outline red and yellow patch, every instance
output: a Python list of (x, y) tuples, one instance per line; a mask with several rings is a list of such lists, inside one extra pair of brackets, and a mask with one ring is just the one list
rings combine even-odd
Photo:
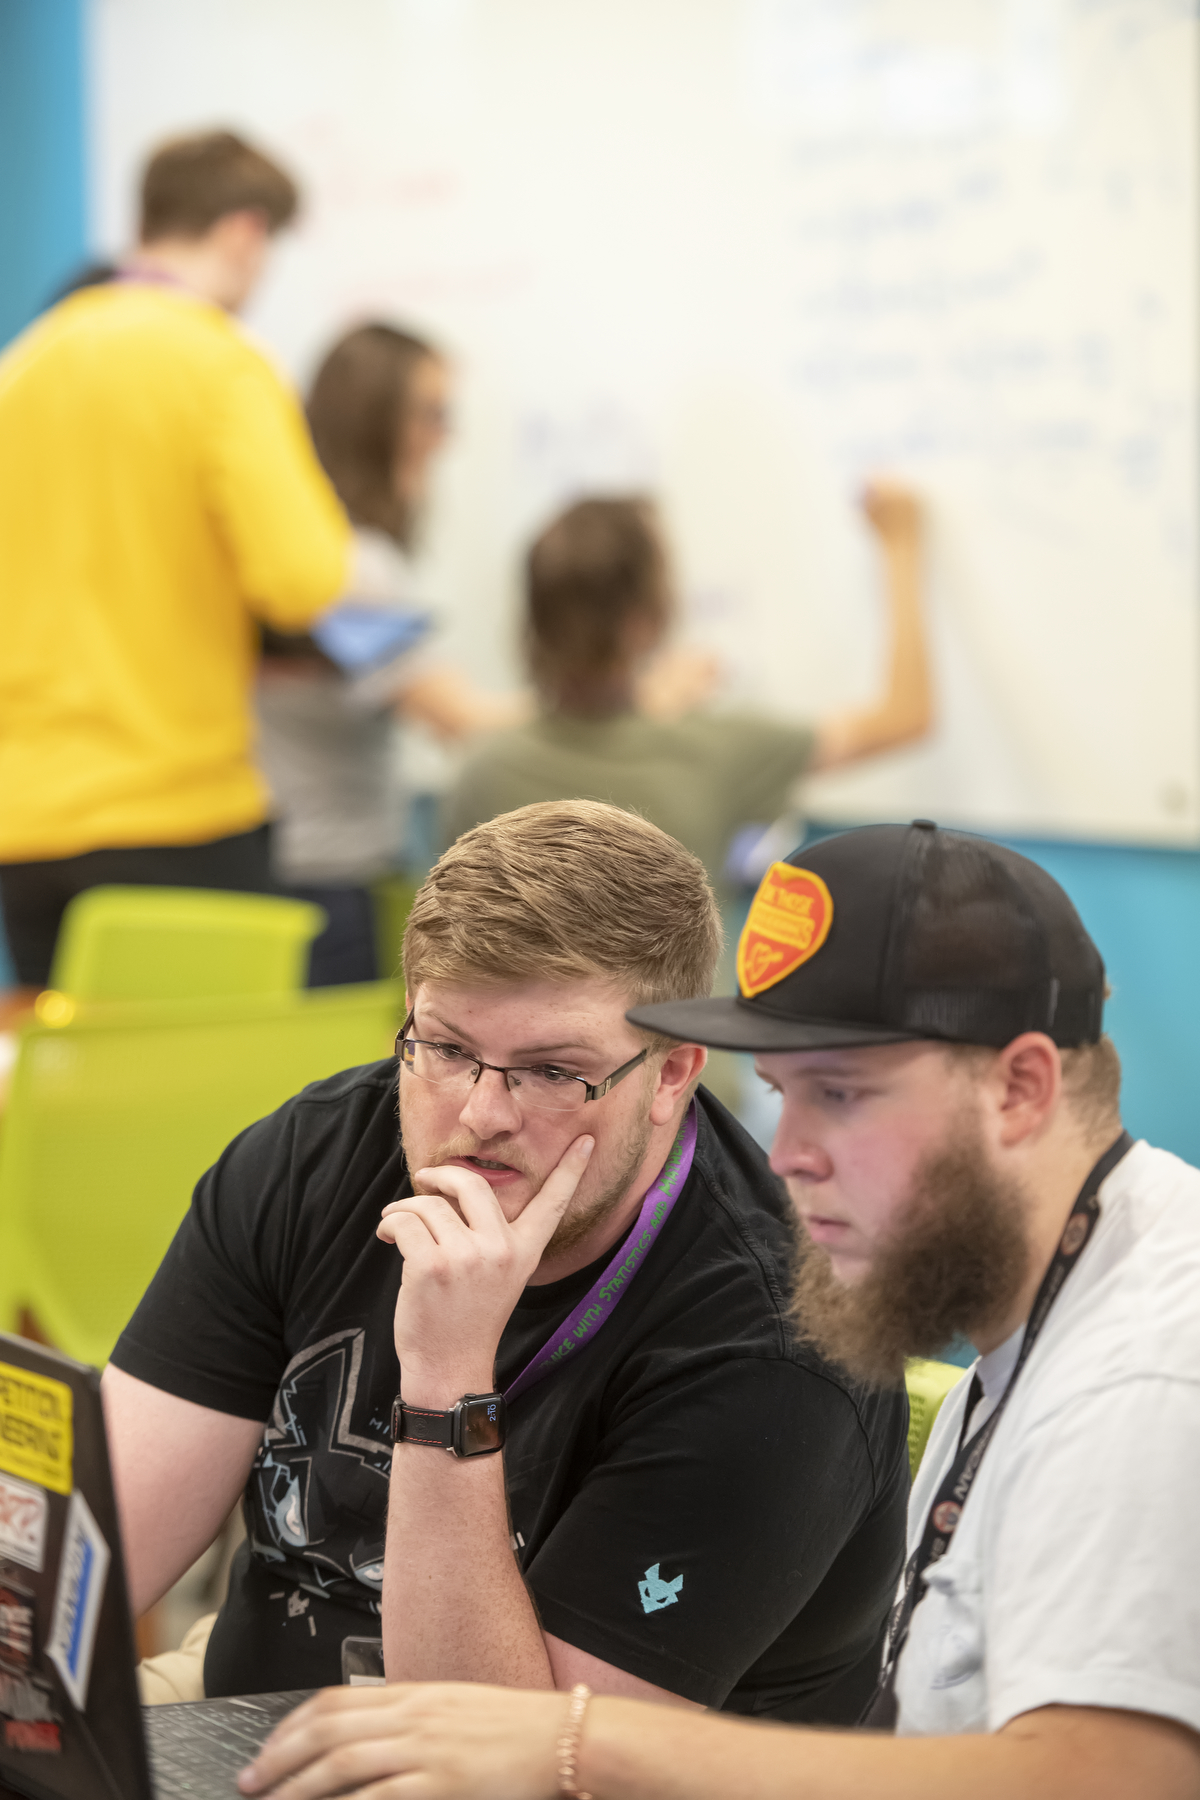
[(776, 861), (767, 872), (755, 896), (738, 945), (736, 964), (740, 992), (750, 999), (788, 976), (818, 951), (827, 938), (833, 919), (833, 900), (826, 885), (817, 874)]

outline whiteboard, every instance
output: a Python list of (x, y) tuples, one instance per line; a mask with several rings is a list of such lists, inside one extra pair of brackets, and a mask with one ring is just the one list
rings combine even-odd
[(127, 241), (134, 173), (148, 146), (170, 131), (227, 122), (260, 137), (299, 169), (311, 202), (249, 318), (301, 381), (342, 326), (382, 314), (430, 334), (459, 367), (458, 438), (441, 471), (426, 577), (453, 622), (447, 649), (492, 686), (519, 679), (514, 623), (520, 550), (550, 512), (581, 491), (653, 490), (663, 496), (678, 561), (688, 637), (717, 648), (730, 670), (725, 700), (809, 719), (870, 695), (882, 659), (877, 570), (853, 500), (875, 469), (915, 482), (930, 501), (929, 591), (939, 690), (939, 729), (927, 744), (808, 786), (810, 811), (843, 821), (924, 814), (981, 828), (1166, 843), (1200, 842), (1200, 649), (1197, 614), (1197, 18), (1190, 0), (92, 0), (94, 222), (100, 248)]

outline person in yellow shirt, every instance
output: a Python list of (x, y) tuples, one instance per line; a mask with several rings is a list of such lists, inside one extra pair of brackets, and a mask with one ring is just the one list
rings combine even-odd
[(44, 986), (64, 905), (84, 888), (111, 881), (271, 891), (267, 791), (253, 760), (252, 689), (259, 620), (282, 630), (302, 630), (344, 591), (351, 556), (349, 523), (315, 455), (298, 399), (235, 319), (263, 270), (273, 236), (296, 214), (297, 189), (285, 171), (232, 133), (214, 132), (170, 142), (151, 157), (143, 180), (140, 243), (112, 281), (71, 293), (0, 356), (0, 900), (18, 980)]

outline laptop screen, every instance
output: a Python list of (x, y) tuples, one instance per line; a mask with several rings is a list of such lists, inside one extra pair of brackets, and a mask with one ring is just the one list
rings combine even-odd
[(128, 1604), (97, 1372), (24, 1340), (0, 1334), (0, 1783), (38, 1800), (151, 1800), (135, 1672), (135, 1640)]

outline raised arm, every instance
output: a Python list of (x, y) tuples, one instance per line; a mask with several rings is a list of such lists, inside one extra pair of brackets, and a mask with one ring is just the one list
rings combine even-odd
[(890, 640), (886, 681), (877, 700), (869, 705), (832, 715), (818, 724), (816, 755), (810, 767), (812, 772), (831, 769), (916, 741), (927, 733), (933, 721), (933, 702), (922, 598), (922, 509), (916, 494), (898, 485), (880, 482), (871, 484), (863, 494), (862, 507), (879, 543), (889, 615)]
[(263, 1424), (191, 1403), (148, 1384), (109, 1364), (102, 1378), (102, 1392), (133, 1616), (147, 1611), (213, 1542), (244, 1486), (262, 1433)]
[(476, 687), (467, 676), (450, 664), (424, 667), (398, 689), (394, 697), (395, 712), (401, 720), (423, 724), (447, 744), (461, 742), (480, 732), (498, 730), (523, 722), (533, 711), (532, 697), (524, 692), (495, 694)]

